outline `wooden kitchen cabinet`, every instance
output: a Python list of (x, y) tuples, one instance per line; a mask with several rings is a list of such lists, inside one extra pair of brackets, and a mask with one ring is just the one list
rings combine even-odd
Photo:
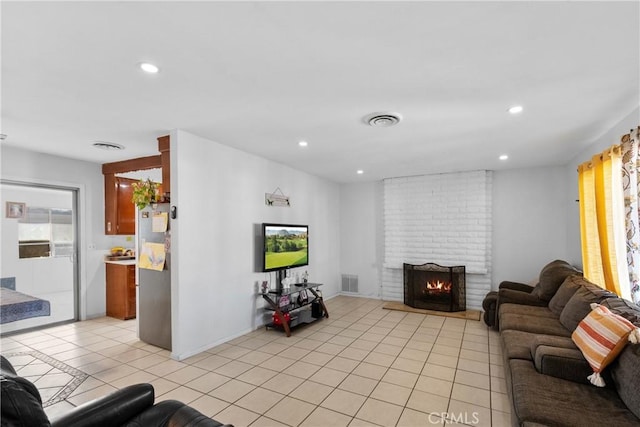
[(117, 174), (150, 169), (161, 169), (163, 182), (157, 191), (164, 201), (168, 201), (170, 197), (170, 138), (168, 135), (158, 138), (158, 149), (162, 155), (143, 157), (111, 163), (102, 164), (102, 172), (104, 176), (105, 190), (105, 235), (135, 235), (135, 206), (131, 200), (133, 191), (131, 184), (137, 180), (115, 176)]
[(131, 319), (136, 317), (136, 296), (135, 273), (135, 264), (125, 264), (106, 262), (106, 315), (123, 320)]
[(132, 184), (138, 181), (131, 179), (112, 176), (105, 176), (105, 234), (112, 235), (116, 234), (121, 235), (131, 235), (135, 234), (135, 206), (132, 201), (133, 189)]
[(131, 235), (135, 234), (135, 206), (132, 200), (133, 192), (132, 184), (137, 181), (132, 179), (122, 178), (116, 178), (117, 191), (117, 215), (116, 228), (117, 234)]

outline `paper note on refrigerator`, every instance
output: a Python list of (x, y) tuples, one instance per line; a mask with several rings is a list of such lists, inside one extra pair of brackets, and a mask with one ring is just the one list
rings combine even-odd
[(152, 232), (166, 232), (168, 223), (168, 212), (154, 212), (152, 219)]
[(165, 259), (165, 248), (163, 243), (151, 243), (145, 242), (142, 246), (139, 261), (139, 268), (150, 269), (150, 270), (161, 271), (164, 269)]

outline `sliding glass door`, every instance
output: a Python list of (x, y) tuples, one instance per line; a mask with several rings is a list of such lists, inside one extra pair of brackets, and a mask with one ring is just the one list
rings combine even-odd
[(77, 268), (77, 189), (31, 185), (3, 181), (0, 185), (3, 213), (1, 223), (2, 239), (0, 273), (0, 315), (1, 319), (0, 333), (7, 333), (77, 319), (78, 315)]

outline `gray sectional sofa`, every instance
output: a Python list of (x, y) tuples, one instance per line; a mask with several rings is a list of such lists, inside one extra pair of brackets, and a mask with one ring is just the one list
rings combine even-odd
[(596, 301), (640, 327), (640, 307), (620, 298), (590, 282), (566, 262), (557, 260), (543, 267), (538, 285), (533, 287), (512, 282), (503, 282), (496, 295), (488, 295), (488, 299), (495, 303), (494, 327), (499, 327), (508, 392), (512, 407), (512, 425), (517, 426), (616, 426), (640, 426), (640, 344), (627, 344), (617, 359), (601, 373), (607, 385), (601, 388), (591, 384), (587, 378), (593, 371), (571, 338), (572, 332), (591, 310), (590, 304)]

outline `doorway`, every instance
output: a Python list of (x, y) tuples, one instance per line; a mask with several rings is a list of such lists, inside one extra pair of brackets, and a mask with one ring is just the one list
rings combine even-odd
[(0, 187), (2, 213), (1, 226), (2, 233), (0, 275), (0, 289), (2, 296), (0, 303), (0, 332), (4, 334), (78, 319), (78, 276), (78, 224), (77, 211), (78, 189), (2, 181)]

